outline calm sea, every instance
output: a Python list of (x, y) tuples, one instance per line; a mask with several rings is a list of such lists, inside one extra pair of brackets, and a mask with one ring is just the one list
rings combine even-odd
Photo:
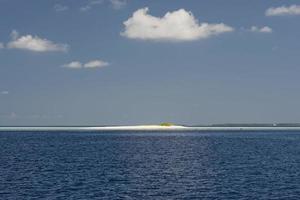
[(87, 132), (76, 133), (64, 132), (0, 132), (0, 199), (111, 199), (236, 199), (300, 199), (300, 132), (219, 132), (199, 133), (195, 132), (183, 133), (140, 133), (118, 132), (105, 133)]

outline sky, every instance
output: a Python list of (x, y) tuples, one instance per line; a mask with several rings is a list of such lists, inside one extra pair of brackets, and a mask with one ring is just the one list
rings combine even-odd
[(49, 0), (0, 0), (0, 126), (101, 125), (155, 124), (163, 122), (192, 125), (220, 123), (269, 123), (300, 122), (300, 55), (300, 2), (296, 0), (211, 0), (207, 1), (191, 0)]

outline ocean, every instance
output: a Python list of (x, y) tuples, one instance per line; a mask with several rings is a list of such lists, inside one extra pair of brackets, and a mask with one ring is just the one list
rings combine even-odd
[(157, 199), (295, 199), (300, 199), (300, 132), (281, 131), (277, 132), (250, 131), (186, 132), (96, 132), (90, 131), (80, 132), (42, 131), (10, 132), (0, 131), (0, 200), (31, 199)]

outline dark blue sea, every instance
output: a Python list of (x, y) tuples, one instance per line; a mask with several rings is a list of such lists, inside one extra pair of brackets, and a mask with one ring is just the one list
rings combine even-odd
[(0, 132), (0, 200), (31, 199), (110, 199), (209, 199), (300, 199), (300, 132), (215, 132), (163, 133), (145, 132), (141, 133), (119, 132), (102, 133), (92, 132)]

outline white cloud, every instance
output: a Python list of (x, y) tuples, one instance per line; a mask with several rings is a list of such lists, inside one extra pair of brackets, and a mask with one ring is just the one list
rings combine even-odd
[(75, 69), (79, 69), (83, 67), (81, 66), (83, 66), (81, 62), (77, 61), (73, 61), (69, 63), (63, 65), (63, 67)]
[(58, 51), (64, 52), (68, 51), (68, 45), (64, 44), (56, 44), (49, 40), (40, 38), (37, 36), (28, 35), (20, 36), (19, 35), (17, 31), (12, 31), (11, 35), (12, 39), (7, 45), (8, 48), (15, 49), (20, 49), (33, 51), (38, 52)]
[(103, 0), (95, 0), (91, 1), (84, 6), (80, 7), (80, 11), (84, 11), (83, 12), (90, 10), (93, 6), (98, 5), (103, 3)]
[(91, 8), (91, 6), (87, 5), (86, 6), (80, 7), (80, 11), (84, 12), (90, 10)]
[(70, 8), (67, 6), (59, 4), (55, 4), (54, 6), (54, 10), (58, 12), (62, 12), (67, 10)]
[(4, 44), (0, 42), (0, 49), (3, 49), (4, 48)]
[(114, 9), (120, 9), (126, 5), (127, 3), (127, 1), (125, 0), (110, 0), (111, 3)]
[(83, 67), (86, 68), (99, 68), (104, 67), (109, 65), (109, 63), (101, 60), (93, 60), (91, 61), (90, 61), (86, 63), (85, 63)]
[(265, 15), (268, 16), (278, 16), (295, 15), (300, 15), (300, 5), (292, 5), (288, 7), (286, 6), (276, 7), (272, 7), (266, 10)]
[(78, 61), (73, 61), (69, 63), (63, 65), (63, 67), (69, 68), (71, 69), (75, 69), (92, 68), (101, 68), (109, 65), (109, 63), (101, 60), (91, 60), (84, 64)]
[[(88, 11), (94, 7), (94, 6), (98, 5), (103, 4), (104, 0), (94, 0), (90, 1), (85, 5), (81, 7), (80, 6), (80, 11), (84, 11), (82, 12)], [(113, 8), (117, 10), (122, 8), (123, 7), (127, 4), (127, 0), (106, 0), (110, 2)]]
[(212, 36), (222, 34), (220, 33), (230, 32), (234, 30), (233, 28), (222, 23), (215, 24), (201, 23), (200, 25), (191, 12), (187, 12), (186, 10), (182, 9), (172, 12), (168, 12), (162, 17), (156, 17), (148, 14), (148, 8), (143, 8), (134, 12), (131, 18), (124, 22), (125, 28), (124, 32), (121, 33), (122, 36), (133, 39), (150, 40), (180, 41), (189, 41), (208, 38)]
[(15, 30), (13, 30), (10, 35), (12, 39), (13, 40), (17, 40), (18, 36), (19, 38), (19, 33)]
[(266, 33), (272, 33), (273, 32), (272, 28), (271, 28), (267, 26), (262, 27), (260, 28), (256, 26), (252, 26), (250, 30), (251, 32)]
[(2, 91), (0, 92), (2, 95), (6, 95), (10, 93), (7, 91)]

